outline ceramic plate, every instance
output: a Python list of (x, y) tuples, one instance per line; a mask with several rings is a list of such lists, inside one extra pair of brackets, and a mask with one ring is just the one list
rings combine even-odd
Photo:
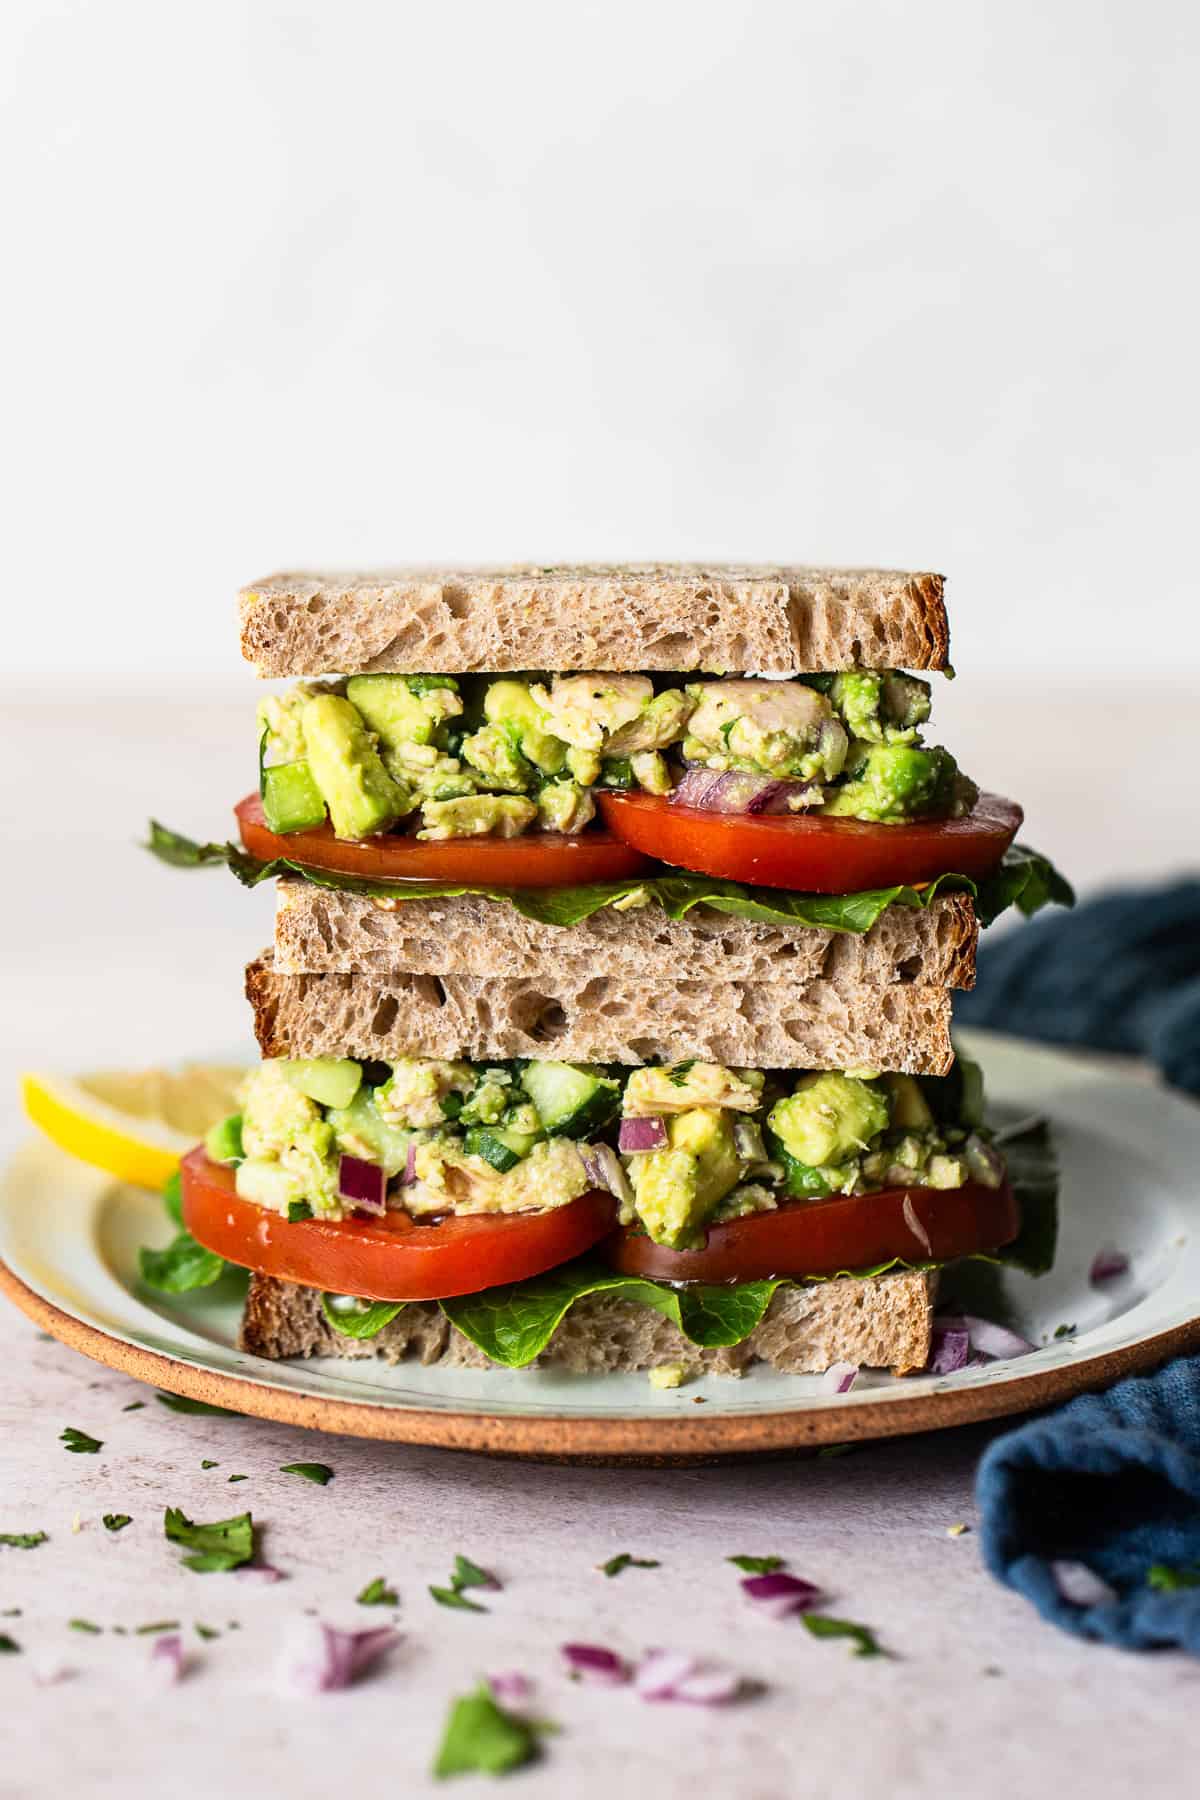
[[(1051, 1119), (1062, 1172), (1060, 1248), (1054, 1271), (1039, 1279), (1003, 1272), (1003, 1304), (1012, 1323), (1039, 1348), (1032, 1354), (941, 1378), (863, 1374), (849, 1396), (831, 1396), (816, 1377), (785, 1376), (757, 1366), (739, 1380), (709, 1375), (671, 1391), (655, 1391), (643, 1375), (576, 1376), (547, 1370), (471, 1371), (326, 1360), (271, 1363), (238, 1350), (239, 1289), (234, 1280), (170, 1305), (138, 1285), (137, 1247), (168, 1242), (170, 1230), (155, 1195), (115, 1184), (42, 1143), (29, 1145), (9, 1167), (0, 1196), (0, 1286), (45, 1330), (97, 1360), (172, 1391), (249, 1413), (332, 1432), (496, 1453), (588, 1460), (682, 1460), (778, 1451), (924, 1430), (1022, 1412), (1200, 1346), (1200, 1109), (1180, 1097), (1080, 1059), (1008, 1039), (976, 1033), (965, 1040), (982, 1061), (997, 1121), (1042, 1113)], [(1131, 1256), (1131, 1274), (1098, 1292), (1087, 1283), (1092, 1256), (1107, 1243)]]

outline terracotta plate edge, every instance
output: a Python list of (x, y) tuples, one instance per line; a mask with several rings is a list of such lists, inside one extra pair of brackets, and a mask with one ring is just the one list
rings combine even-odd
[(1200, 1347), (1200, 1317), (1154, 1335), (1141, 1342), (1034, 1375), (967, 1389), (890, 1400), (886, 1406), (849, 1405), (745, 1415), (616, 1417), (603, 1419), (461, 1414), (390, 1407), (301, 1394), (194, 1366), (120, 1340), (46, 1302), (0, 1262), (0, 1288), (22, 1312), (59, 1341), (106, 1366), (167, 1391), (273, 1421), (328, 1433), (417, 1445), (533, 1458), (626, 1460), (706, 1458), (771, 1453), (941, 1429), (1029, 1411), (1099, 1387)]

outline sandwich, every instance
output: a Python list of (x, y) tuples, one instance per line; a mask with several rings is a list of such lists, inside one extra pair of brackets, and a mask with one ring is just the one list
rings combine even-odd
[(239, 1113), (218, 1123), (182, 1166), (182, 1223), (203, 1279), (232, 1263), (250, 1271), (242, 1343), (262, 1357), (330, 1355), (599, 1371), (643, 1369), (660, 1381), (763, 1363), (793, 1373), (846, 1364), (914, 1371), (928, 1364), (937, 1289), (947, 1267), (976, 1257), (1040, 1269), (1053, 1253), (1044, 1153), (998, 1139), (986, 1112), (979, 1068), (952, 1045), (951, 993), (973, 985), (979, 929), (1011, 905), (1027, 913), (1072, 894), (1045, 857), (1015, 842), (1020, 806), (980, 790), (929, 732), (933, 673), (950, 670), (943, 583), (935, 574), (750, 568), (634, 567), (275, 576), (242, 592), (242, 650), (274, 687), (257, 707), (258, 787), (236, 805), (238, 842), (204, 845), (152, 823), (150, 848), (177, 867), (224, 863), (244, 882), (276, 881), (275, 937), (244, 973), (262, 1063), (246, 1077)]

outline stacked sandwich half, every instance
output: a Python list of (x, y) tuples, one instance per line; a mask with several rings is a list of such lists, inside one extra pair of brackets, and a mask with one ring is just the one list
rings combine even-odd
[(175, 863), (226, 860), (243, 881), (278, 880), (274, 942), (246, 971), (262, 1064), (246, 1081), (240, 1109), (184, 1162), (183, 1220), (205, 1249), (253, 1271), (242, 1328), (246, 1349), (271, 1357), (316, 1354), (654, 1371), (665, 1382), (695, 1369), (817, 1371), (839, 1362), (911, 1371), (927, 1365), (938, 1276), (956, 1258), (1001, 1255), (1022, 1236), (1021, 1200), (986, 1123), (978, 1070), (950, 1044), (951, 990), (972, 985), (979, 925), (1011, 902), (1027, 910), (1070, 893), (1037, 853), (1013, 845), (1020, 808), (979, 792), (946, 749), (925, 741), (932, 686), (917, 673), (948, 666), (941, 578), (880, 572), (660, 567), (279, 576), (242, 593), (243, 650), (274, 686), (259, 705), (258, 790), (237, 806), (241, 844), (201, 846), (155, 827), (154, 847)]

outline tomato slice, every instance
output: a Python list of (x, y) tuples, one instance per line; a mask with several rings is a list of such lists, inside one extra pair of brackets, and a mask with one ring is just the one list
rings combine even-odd
[(838, 817), (719, 814), (676, 805), (662, 796), (602, 791), (594, 795), (604, 824), (632, 848), (683, 869), (746, 883), (809, 893), (849, 893), (903, 883), (916, 884), (949, 872), (982, 877), (994, 868), (1014, 838), (1024, 815), (1019, 805), (995, 795), (981, 794), (972, 811), (963, 818), (888, 825)]
[(864, 1195), (795, 1202), (709, 1229), (704, 1249), (677, 1251), (662, 1247), (635, 1229), (618, 1229), (601, 1248), (607, 1262), (622, 1273), (662, 1281), (722, 1283), (781, 1277), (827, 1276), (873, 1267), (896, 1258), (909, 1262), (945, 1261), (1012, 1242), (1020, 1228), (1020, 1209), (1009, 1184), (994, 1188), (971, 1182), (957, 1189), (897, 1188)]
[(182, 1160), (182, 1209), (185, 1226), (201, 1244), (231, 1262), (286, 1281), (374, 1300), (441, 1299), (523, 1279), (578, 1256), (612, 1231), (616, 1204), (611, 1194), (593, 1190), (562, 1207), (536, 1213), (446, 1218), (435, 1224), (417, 1224), (401, 1213), (336, 1222), (316, 1219), (294, 1223), (237, 1196), (233, 1169), (211, 1161), (200, 1145)]
[(645, 856), (608, 832), (590, 828), (576, 836), (540, 832), (512, 839), (478, 837), (425, 842), (397, 832), (360, 840), (337, 840), (330, 825), (280, 835), (267, 829), (259, 794), (250, 794), (235, 807), (242, 844), (250, 854), (266, 862), (278, 856), (315, 869), (381, 881), (426, 880), (496, 888), (536, 888), (623, 880), (647, 871)]

